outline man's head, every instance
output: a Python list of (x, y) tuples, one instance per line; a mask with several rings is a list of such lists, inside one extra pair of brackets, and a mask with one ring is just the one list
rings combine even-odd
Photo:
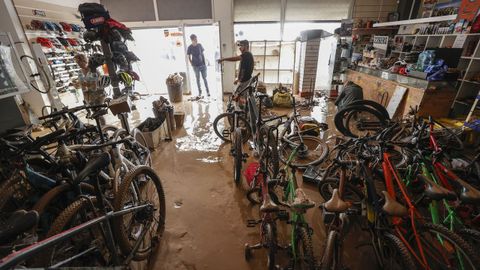
[(74, 57), (75, 62), (77, 63), (80, 68), (84, 69), (88, 68), (88, 57), (84, 54), (76, 54)]
[(247, 40), (241, 40), (237, 42), (237, 47), (238, 45), (239, 49), (242, 53), (249, 50), (249, 41)]
[(197, 42), (197, 36), (195, 34), (191, 34), (193, 35), (190, 35), (190, 37), (192, 44), (197, 44), (198, 40)]

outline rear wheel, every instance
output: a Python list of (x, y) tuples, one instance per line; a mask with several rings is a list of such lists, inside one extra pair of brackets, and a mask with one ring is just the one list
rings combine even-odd
[[(223, 113), (217, 116), (214, 121), (213, 124), (214, 131), (217, 136), (225, 142), (231, 142), (233, 134), (232, 133), (234, 122), (234, 114), (227, 112), (228, 113)], [(247, 142), (251, 135), (251, 129), (249, 124), (247, 120), (238, 114), (237, 118), (238, 126), (241, 128), (242, 132), (243, 143)]]
[(327, 144), (317, 137), (305, 135), (300, 135), (296, 134), (289, 137), (288, 138), (293, 144), (287, 142), (283, 142), (280, 147), (280, 157), (283, 163), (286, 163), (291, 154), (298, 145), (303, 141), (304, 145), (303, 148), (299, 149), (296, 155), (291, 162), (291, 165), (298, 168), (304, 168), (311, 165), (316, 165), (322, 162), (328, 154), (329, 150)]
[(335, 116), (334, 120), (336, 128), (340, 131), (343, 135), (351, 137), (359, 137), (369, 135), (374, 135), (383, 130), (386, 125), (386, 120), (381, 113), (374, 109), (369, 107), (357, 105), (358, 106), (350, 106), (338, 112)]
[(242, 133), (240, 128), (236, 128), (233, 135), (233, 142), (232, 140), (233, 145), (234, 167), (234, 181), (236, 185), (240, 185), (239, 184), (241, 180), (241, 172), (243, 159), (242, 142)]
[(338, 261), (335, 259), (339, 257), (338, 254), (338, 243), (339, 245), (338, 233), (333, 230), (328, 233), (328, 235), (326, 241), (326, 243), (321, 262), (320, 267), (321, 270), (334, 270), (339, 269), (340, 266)]
[(382, 269), (396, 269), (400, 270), (407, 269), (416, 269), (415, 264), (408, 250), (401, 240), (397, 237), (389, 233), (385, 233), (382, 238), (381, 255), (383, 260), (381, 264), (382, 264)]
[[(127, 255), (131, 253), (137, 241), (140, 241), (140, 247), (135, 251), (134, 260), (142, 260), (146, 259), (152, 254), (159, 243), (165, 228), (165, 197), (163, 187), (157, 174), (150, 167), (144, 166), (139, 166), (127, 174), (124, 179), (119, 188), (118, 194), (115, 198), (114, 205), (115, 212), (128, 208), (147, 204), (151, 205), (142, 210), (122, 215), (114, 219), (113, 228), (118, 243), (123, 254)], [(139, 237), (145, 232), (143, 239)]]
[(294, 269), (315, 270), (316, 268), (316, 263), (315, 258), (313, 254), (312, 236), (308, 229), (301, 226), (297, 231), (297, 235), (295, 253), (296, 251), (295, 258), (295, 265)]
[(276, 259), (277, 243), (276, 232), (272, 225), (268, 223), (264, 225), (264, 231), (265, 243), (268, 249), (267, 262), (267, 268), (270, 270), (275, 270), (276, 268)]
[(272, 131), (267, 126), (263, 126), (259, 132), (259, 141), (260, 151), (266, 151), (266, 157), (268, 157), (268, 164), (267, 162), (269, 172), (272, 179), (277, 177), (279, 170), (279, 154), (278, 149), (277, 140)]

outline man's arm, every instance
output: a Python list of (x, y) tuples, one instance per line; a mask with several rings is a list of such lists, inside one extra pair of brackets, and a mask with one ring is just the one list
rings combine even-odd
[(222, 58), (217, 61), (220, 62), (227, 61), (231, 62), (240, 61), (242, 59), (241, 56), (232, 56), (234, 57)]

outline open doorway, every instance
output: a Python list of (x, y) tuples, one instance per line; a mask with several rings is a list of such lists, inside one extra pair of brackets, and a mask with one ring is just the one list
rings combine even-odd
[[(207, 80), (209, 87), (211, 96), (218, 98), (222, 96), (222, 88), (220, 67), (216, 60), (220, 58), (220, 50), (219, 29), (218, 24), (214, 24), (210, 25), (204, 25), (186, 26), (184, 27), (185, 31), (186, 49), (191, 44), (190, 35), (194, 34), (197, 36), (198, 42), (204, 47), (204, 55), (207, 68)], [(198, 86), (193, 68), (188, 62), (189, 85), (193, 95), (198, 95)], [(202, 79), (201, 82), (202, 94), (205, 95), (205, 89)]]
[(185, 47), (182, 28), (175, 28), (136, 29), (131, 31), (135, 40), (128, 45), (131, 50), (140, 58), (140, 61), (133, 64), (133, 69), (139, 74), (141, 81), (135, 85), (135, 91), (144, 94), (167, 94), (167, 90), (165, 82), (168, 75), (178, 72), (186, 77), (187, 68), (185, 58)]

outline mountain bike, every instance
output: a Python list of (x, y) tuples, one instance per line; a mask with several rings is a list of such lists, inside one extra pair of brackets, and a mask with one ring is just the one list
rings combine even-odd
[[(102, 194), (98, 177), (98, 171), (106, 167), (110, 162), (108, 154), (104, 153), (91, 161), (75, 180), (77, 184), (91, 177), (96, 178), (95, 185), (97, 196), (84, 196), (73, 203), (62, 212), (55, 221), (46, 239), (17, 251), (0, 260), (0, 269), (8, 269), (20, 266), (37, 266), (53, 268), (72, 266), (128, 266), (132, 260), (142, 260), (153, 251), (164, 228), (165, 205), (160, 203), (164, 196), (158, 176), (148, 167), (140, 167), (129, 175), (123, 183), (115, 200), (113, 209)], [(141, 189), (149, 184), (153, 184), (154, 190), (150, 189), (147, 193), (153, 193), (158, 195), (157, 200), (140, 199), (132, 200), (128, 190), (136, 186)], [(124, 218), (129, 214), (128, 223)], [(145, 236), (151, 236), (147, 240)]]

